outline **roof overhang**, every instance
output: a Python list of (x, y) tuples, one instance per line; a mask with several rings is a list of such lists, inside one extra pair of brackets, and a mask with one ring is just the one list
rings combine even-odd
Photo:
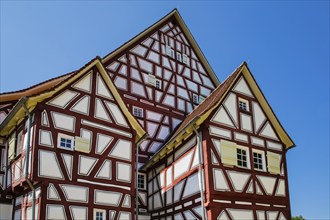
[[(114, 97), (123, 112), (131, 125), (136, 132), (136, 142), (140, 140), (146, 133), (142, 127), (132, 115), (127, 108), (120, 96), (117, 90), (103, 66), (101, 59), (98, 57), (91, 61), (79, 70), (65, 79), (67, 80), (57, 81), (56, 85), (52, 87), (53, 83), (44, 88), (43, 92), (33, 95), (29, 97), (22, 97), (5, 119), (0, 125), (0, 136), (5, 136), (9, 135), (12, 130), (20, 121), (24, 119), (25, 115), (24, 104), (30, 112), (34, 110), (37, 104), (48, 98), (53, 96), (54, 94), (63, 89), (86, 73), (87, 71), (96, 66), (98, 70)], [(3, 100), (1, 94), (1, 102)]]
[(194, 129), (198, 129), (203, 122), (210, 116), (214, 109), (218, 108), (221, 103), (233, 86), (239, 77), (243, 75), (247, 81), (252, 90), (260, 104), (264, 110), (268, 118), (274, 127), (281, 141), (281, 142), (285, 144), (286, 149), (289, 149), (295, 146), (294, 142), (292, 140), (282, 126), (270, 106), (260, 89), (249, 69), (245, 62), (239, 66), (239, 71), (234, 78), (228, 86), (226, 91), (222, 95), (216, 102), (213, 106), (204, 111), (203, 111), (201, 115), (194, 118), (180, 131), (168, 141), (155, 154), (145, 165), (140, 168), (141, 170), (145, 170), (163, 158), (168, 154), (172, 152), (172, 150), (178, 147), (185, 140), (192, 135)]

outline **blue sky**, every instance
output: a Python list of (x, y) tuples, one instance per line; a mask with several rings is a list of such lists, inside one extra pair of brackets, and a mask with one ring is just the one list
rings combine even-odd
[(15, 91), (80, 68), (95, 56), (104, 56), (152, 24), (176, 7), (179, 11), (221, 82), (243, 61), (247, 62), (258, 83), (282, 124), (298, 146), (287, 153), (292, 215), (304, 215), (307, 219), (329, 219), (329, 58), (329, 1), (281, 1), (277, 2), (243, 1), (228, 1), (156, 2), (148, 1), (144, 2), (66, 1), (29, 2), (25, 1), (1, 1), (1, 35), (0, 92)]

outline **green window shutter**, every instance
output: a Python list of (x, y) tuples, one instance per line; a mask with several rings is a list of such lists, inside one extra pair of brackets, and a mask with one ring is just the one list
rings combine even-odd
[(15, 158), (15, 152), (16, 138), (12, 138), (9, 142), (8, 155), (8, 159), (11, 160)]
[(74, 147), (75, 151), (83, 152), (85, 153), (89, 153), (90, 151), (90, 140), (85, 138), (79, 137), (75, 137), (75, 145)]
[(267, 152), (268, 166), (268, 171), (271, 173), (275, 174), (279, 174), (281, 173), (280, 164), (281, 155), (275, 153), (269, 152)]
[(237, 162), (236, 143), (224, 140), (221, 140), (220, 144), (221, 146), (221, 160), (223, 164), (233, 166), (237, 166)]

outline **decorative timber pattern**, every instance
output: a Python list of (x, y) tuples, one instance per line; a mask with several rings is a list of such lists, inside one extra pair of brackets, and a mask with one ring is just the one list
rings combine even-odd
[(215, 86), (180, 27), (174, 18), (160, 25), (157, 31), (155, 31), (136, 44), (131, 48), (105, 64), (107, 70), (116, 86), (120, 91), (123, 99), (133, 114), (136, 107), (142, 109), (142, 113), (138, 117), (139, 121), (148, 133), (150, 137), (141, 146), (140, 151), (140, 162), (144, 162), (157, 151), (169, 135), (184, 118), (188, 114), (206, 97), (211, 93)]

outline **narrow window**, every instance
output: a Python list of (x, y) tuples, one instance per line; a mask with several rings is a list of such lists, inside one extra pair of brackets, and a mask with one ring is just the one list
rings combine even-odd
[(139, 172), (138, 177), (138, 184), (137, 182), (138, 189), (146, 189), (146, 185), (145, 181), (146, 183), (146, 178), (145, 174), (140, 174)]
[(106, 211), (101, 209), (94, 209), (94, 220), (106, 220)]
[(137, 117), (143, 118), (143, 110), (144, 109), (140, 108), (134, 106), (133, 109), (133, 115)]
[(59, 132), (58, 137), (58, 145), (57, 143), (58, 148), (69, 150), (73, 150), (74, 146), (74, 137), (68, 135), (60, 134)]
[(193, 94), (193, 103), (195, 104), (199, 104), (199, 98), (197, 94)]
[(168, 45), (167, 44), (165, 49), (166, 55), (167, 55), (171, 57), (173, 57), (174, 53), (173, 49)]
[(182, 62), (182, 54), (179, 52), (177, 52), (177, 60), (180, 62)]
[(156, 79), (155, 86), (156, 88), (161, 90), (162, 88), (162, 84), (161, 80)]
[(244, 111), (249, 111), (249, 108), (248, 101), (244, 99), (239, 98), (239, 108)]
[(189, 60), (187, 55), (186, 54), (182, 54), (182, 62), (187, 65), (189, 65)]
[(247, 164), (247, 154), (246, 150), (238, 148), (236, 149), (237, 151), (237, 164), (238, 166), (247, 168), (248, 167)]
[(257, 152), (253, 152), (253, 158), (254, 168), (258, 170), (263, 170), (264, 166), (263, 168), (263, 156), (262, 154)]

